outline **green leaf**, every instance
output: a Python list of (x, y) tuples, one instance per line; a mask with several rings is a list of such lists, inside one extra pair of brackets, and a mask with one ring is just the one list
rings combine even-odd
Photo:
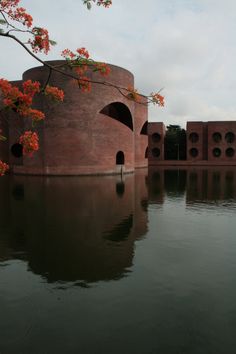
[(90, 2), (87, 2), (87, 9), (90, 10), (91, 8), (92, 7)]
[(7, 23), (5, 20), (1, 19), (0, 20), (0, 24), (2, 25), (6, 25)]
[(53, 40), (49, 40), (49, 43), (53, 46), (57, 44), (57, 42)]

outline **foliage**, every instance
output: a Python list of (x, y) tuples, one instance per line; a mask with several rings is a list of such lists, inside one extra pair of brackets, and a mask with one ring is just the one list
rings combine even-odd
[(186, 158), (186, 133), (185, 129), (183, 129), (178, 125), (169, 125), (166, 132), (164, 145), (165, 143), (165, 159), (168, 160), (185, 160)]

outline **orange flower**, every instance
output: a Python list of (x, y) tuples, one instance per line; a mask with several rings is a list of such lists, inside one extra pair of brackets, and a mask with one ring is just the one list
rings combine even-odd
[(9, 168), (9, 166), (5, 163), (0, 160), (0, 176), (3, 176), (5, 173)]
[(63, 101), (64, 99), (64, 92), (60, 89), (59, 88), (47, 85), (44, 92), (46, 96), (48, 96), (53, 99), (57, 101)]
[(31, 131), (27, 131), (22, 135), (20, 137), (19, 142), (23, 147), (23, 154), (31, 157), (35, 151), (37, 151), (39, 148), (38, 137), (37, 133)]
[(164, 107), (165, 103), (164, 100), (164, 96), (163, 96), (158, 93), (151, 93), (150, 98), (151, 96), (151, 102), (158, 105), (162, 107)]

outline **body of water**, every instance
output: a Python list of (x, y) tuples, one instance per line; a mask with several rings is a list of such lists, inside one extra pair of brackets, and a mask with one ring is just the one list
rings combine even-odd
[(236, 350), (236, 201), (236, 169), (217, 168), (205, 169), (198, 168), (186, 170), (139, 170), (134, 174), (123, 176), (91, 177), (45, 177), (5, 176), (0, 179), (0, 354), (52, 354), (56, 353), (109, 354), (234, 354)]

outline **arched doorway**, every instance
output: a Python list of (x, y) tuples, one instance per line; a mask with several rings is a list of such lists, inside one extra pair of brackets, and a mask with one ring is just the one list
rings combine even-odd
[(116, 155), (116, 165), (124, 165), (125, 161), (125, 157), (123, 151), (118, 151)]

